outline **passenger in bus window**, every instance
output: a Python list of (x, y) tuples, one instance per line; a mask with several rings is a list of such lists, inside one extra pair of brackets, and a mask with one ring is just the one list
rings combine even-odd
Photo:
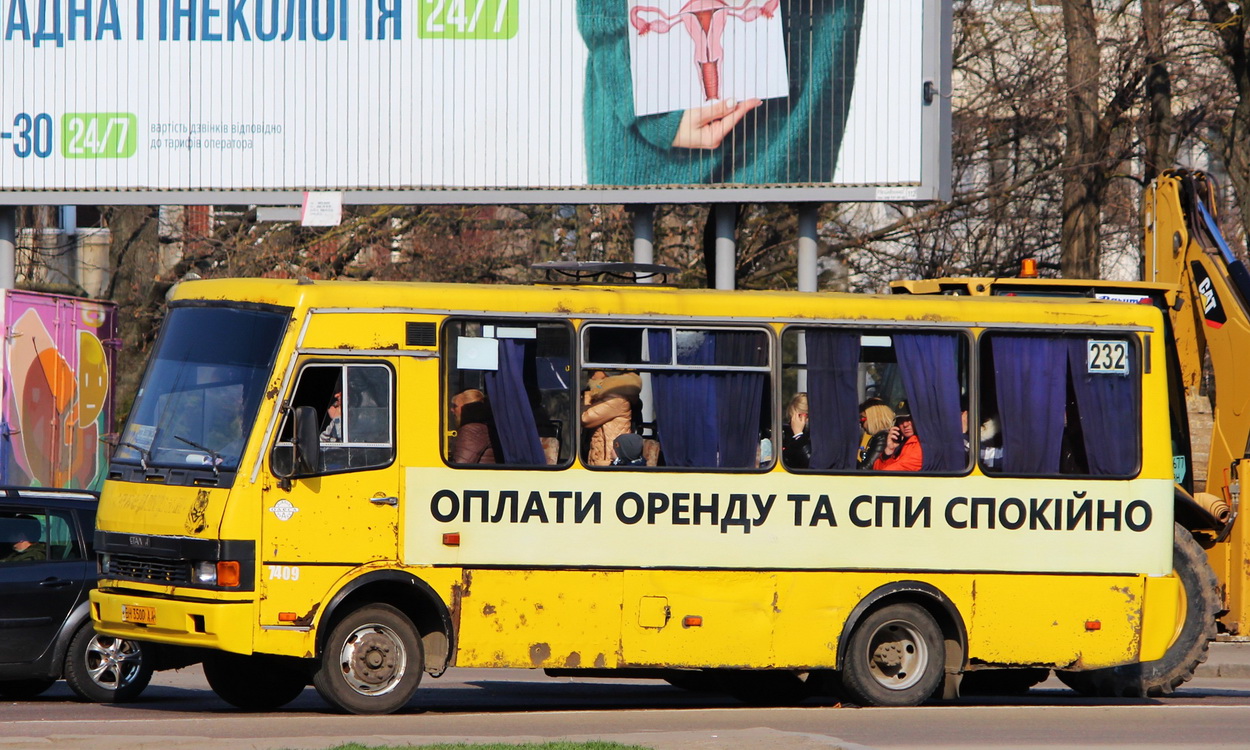
[(648, 465), (643, 456), (643, 437), (634, 433), (623, 433), (615, 438), (614, 445), (614, 457), (611, 462), (611, 466), (620, 466), (631, 467)]
[(493, 464), (497, 462), (495, 446), (497, 442), (493, 425), (493, 419), (489, 404), (484, 393), (477, 389), (467, 389), (455, 395), (452, 400), (452, 411), (457, 423), (457, 435), (452, 444), (451, 464)]
[(871, 470), (884, 451), (890, 431), (894, 424), (896, 414), (882, 399), (873, 397), (862, 402), (859, 407), (861, 428), (865, 434), (857, 466), (861, 470)]
[(613, 458), (612, 447), (618, 436), (634, 431), (634, 415), (640, 412), (641, 377), (635, 372), (625, 372), (612, 376), (602, 371), (596, 371), (591, 376), (583, 395), (582, 427), (591, 431), (586, 461), (589, 466), (608, 466)]
[[(1002, 459), (1003, 455), (1001, 434), (999, 430), (997, 417), (991, 415), (982, 421), (978, 431), (979, 457), (982, 468), (986, 470), (996, 471), (1002, 469)], [(967, 403), (965, 399), (961, 404), (961, 424), (964, 435), (965, 455), (971, 450), (971, 436), (969, 432)]]
[(336, 391), (326, 410), (326, 423), (320, 434), (320, 442), (325, 443), (337, 443), (342, 442), (342, 400), (340, 391)]
[(810, 464), (811, 452), (810, 436), (808, 432), (809, 424), (809, 413), (808, 396), (806, 392), (798, 392), (791, 399), (787, 408), (787, 420), (783, 430), (783, 449), (782, 454), (784, 462), (788, 468), (808, 468)]
[(894, 426), (889, 430), (883, 455), (874, 462), (873, 469), (880, 471), (919, 471), (923, 464), (923, 452), (919, 438), (915, 432), (914, 425), (907, 402), (902, 402), (896, 413)]

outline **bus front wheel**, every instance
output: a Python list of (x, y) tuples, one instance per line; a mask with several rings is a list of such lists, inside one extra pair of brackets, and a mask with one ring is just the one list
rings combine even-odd
[(1207, 561), (1205, 553), (1189, 531), (1178, 524), (1174, 528), (1173, 567), (1180, 584), (1178, 617), (1172, 641), (1161, 660), (1078, 672), (1056, 671), (1056, 676), (1069, 687), (1085, 695), (1104, 697), (1136, 697), (1171, 695), (1177, 687), (1192, 678), (1196, 667), (1207, 660), (1209, 644), (1216, 634), (1216, 619), (1222, 607), (1218, 580)]
[(852, 631), (842, 667), (841, 686), (847, 698), (861, 705), (872, 706), (917, 706), (930, 699), (940, 686), (944, 669), (944, 642), (940, 628), (933, 616), (921, 606), (910, 603), (898, 603), (883, 607), (868, 614)]
[(256, 655), (247, 656), (233, 653), (217, 652), (209, 655), (203, 660), (203, 670), (210, 687), (222, 700), (244, 711), (271, 711), (286, 705), (299, 696), (308, 683), (306, 672), (279, 658)]
[(420, 681), (424, 665), (422, 643), (417, 629), (401, 611), (389, 605), (375, 604), (355, 610), (336, 623), (326, 641), (319, 667), (314, 675), (314, 686), (323, 699), (339, 710), (356, 714), (387, 714), (402, 708), (412, 697)]

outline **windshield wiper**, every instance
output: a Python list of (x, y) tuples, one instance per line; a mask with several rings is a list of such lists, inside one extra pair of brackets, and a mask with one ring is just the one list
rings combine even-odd
[(197, 449), (208, 453), (212, 461), (211, 466), (214, 476), (219, 477), (219, 465), (222, 461), (221, 455), (217, 451), (175, 434), (174, 438)]
[(127, 441), (118, 441), (117, 445), (128, 447), (134, 449), (139, 453), (141, 466), (142, 470), (146, 473), (148, 470), (148, 466), (147, 461), (150, 457), (150, 451), (135, 444)]

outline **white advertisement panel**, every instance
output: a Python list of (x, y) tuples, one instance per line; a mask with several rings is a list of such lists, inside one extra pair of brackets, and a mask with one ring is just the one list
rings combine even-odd
[(263, 202), (311, 191), (344, 191), (344, 202), (529, 202), (725, 200), (922, 200), (939, 198), (949, 185), (949, 0), (0, 0), (0, 202), (212, 202)]
[[(1172, 488), (1166, 480), (1140, 480), (1083, 484), (1054, 480), (1029, 480), (1027, 497), (1015, 481), (981, 477), (842, 476), (786, 476), (784, 492), (768, 474), (616, 473), (609, 471), (562, 481), (553, 473), (510, 471), (466, 472), (453, 469), (407, 468), (403, 560), (410, 564), (576, 568), (631, 568), (984, 571), (1022, 573), (1083, 573), (1167, 575), (1171, 570)], [(444, 544), (443, 533), (459, 533), (458, 546)]]

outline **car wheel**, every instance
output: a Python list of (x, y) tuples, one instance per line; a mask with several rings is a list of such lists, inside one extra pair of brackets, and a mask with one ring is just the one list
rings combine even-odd
[(15, 700), (22, 700), (36, 697), (50, 688), (56, 681), (51, 679), (26, 679), (0, 682), (0, 698)]
[(64, 675), (67, 683), (78, 698), (84, 701), (100, 703), (116, 703), (129, 702), (138, 698), (150, 681), (153, 671), (150, 660), (146, 658), (140, 644), (134, 641), (96, 633), (91, 622), (87, 620), (76, 632), (70, 643), (66, 657)]

